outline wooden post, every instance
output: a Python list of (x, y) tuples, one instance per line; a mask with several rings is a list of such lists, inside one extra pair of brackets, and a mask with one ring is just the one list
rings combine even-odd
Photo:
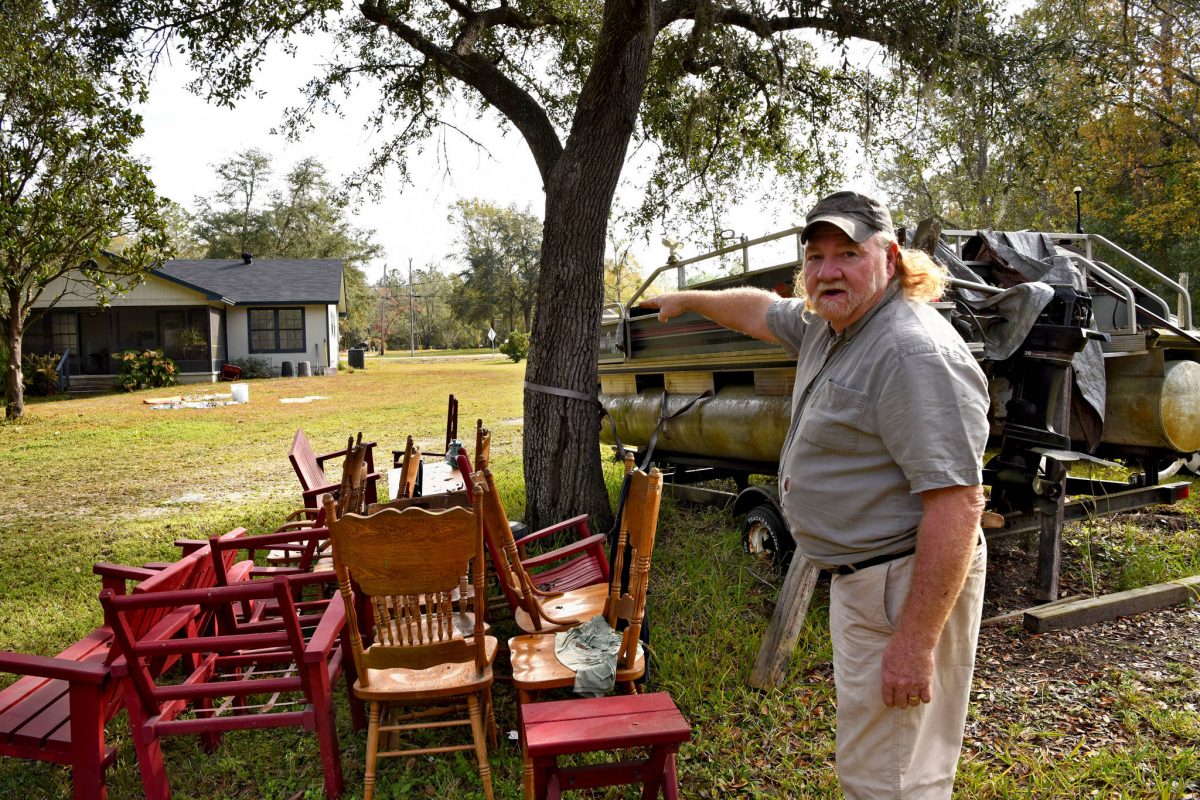
[(773, 689), (781, 682), (797, 640), (802, 629), (819, 572), (818, 568), (800, 554), (795, 552), (761, 646), (749, 681), (752, 688), (763, 690)]
[[(1062, 535), (1064, 523), (1064, 510), (1066, 499), (1066, 477), (1065, 473), (1059, 485), (1059, 491), (1053, 513), (1047, 513), (1039, 508), (1038, 515), (1040, 523), (1037, 581), (1034, 590), (1034, 598), (1045, 601), (1057, 600), (1059, 575), (1061, 563)], [(1053, 431), (1069, 436), (1070, 429), (1073, 370), (1069, 367), (1063, 371), (1062, 385), (1055, 399), (1056, 405), (1052, 421)]]

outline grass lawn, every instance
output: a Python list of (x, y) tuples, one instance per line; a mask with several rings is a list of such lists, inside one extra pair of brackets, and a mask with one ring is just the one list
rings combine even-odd
[[(471, 439), (477, 416), (493, 430), (493, 465), (511, 517), (521, 513), (520, 439), (522, 365), (499, 359), (434, 362), (371, 358), (366, 369), (333, 377), (250, 381), (250, 404), (206, 409), (151, 410), (142, 399), (172, 393), (201, 393), (203, 386), (32, 404), (22, 424), (0, 426), (0, 477), (9, 488), (0, 512), (0, 648), (52, 655), (101, 622), (92, 562), (140, 563), (174, 557), (174, 538), (208, 536), (241, 525), (256, 533), (271, 529), (298, 503), (297, 483), (285, 456), (295, 429), (302, 426), (319, 452), (336, 449), (355, 431), (376, 442), (377, 466), (386, 467), (406, 436), (441, 447), (447, 393), (459, 397), (461, 438)], [(1200, 608), (1193, 606), (1071, 632), (1031, 637), (1015, 629), (990, 628), (981, 641), (980, 666), (958, 787), (960, 797), (1078, 797), (1183, 798), (1200, 796), (1200, 690)], [(693, 724), (693, 741), (680, 752), (683, 797), (837, 797), (833, 767), (833, 697), (824, 585), (819, 588), (784, 688), (766, 695), (747, 689), (746, 681), (782, 579), (740, 552), (735, 520), (719, 512), (679, 507), (668, 499), (663, 505), (652, 579), (654, 671), (650, 688), (670, 691)], [(319, 798), (321, 782), (315, 737), (297, 730), (231, 733), (212, 756), (191, 739), (170, 739), (163, 748), (175, 798)], [(1070, 591), (1110, 590), (1200, 572), (1200, 533), (1196, 500), (1165, 524), (1152, 515), (1072, 527), (1063, 583)], [(460, 757), (382, 761), (377, 798), (481, 798), (473, 761)], [(0, 798), (68, 798), (67, 768), (4, 758), (0, 760)], [(123, 714), (108, 729), (119, 756), (108, 777), (110, 799), (140, 798), (142, 786)], [(352, 730), (343, 698), (338, 717), (349, 798), (360, 796), (365, 735)], [(514, 742), (502, 741), (491, 757), (497, 797), (520, 798), (520, 755)], [(996, 564), (1033, 573), (1033, 557), (1016, 542), (997, 543)], [(502, 732), (513, 728), (513, 692), (498, 684), (495, 703)], [(285, 405), (280, 398), (325, 394), (329, 399)], [(612, 792), (594, 797), (632, 797), (631, 793)]]

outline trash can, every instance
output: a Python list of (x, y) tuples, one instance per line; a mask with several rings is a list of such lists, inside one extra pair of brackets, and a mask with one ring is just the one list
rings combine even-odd
[(294, 377), (295, 373), (294, 368), (294, 363), (291, 361), (281, 361), (280, 376), (286, 378)]
[(311, 364), (308, 360), (304, 360), (296, 362), (297, 373), (297, 377), (311, 377)]
[(361, 348), (351, 348), (347, 351), (348, 359), (348, 364), (351, 369), (365, 369), (365, 350)]
[(231, 391), (232, 401), (239, 403), (249, 403), (249, 386), (245, 383), (232, 383), (230, 387)]

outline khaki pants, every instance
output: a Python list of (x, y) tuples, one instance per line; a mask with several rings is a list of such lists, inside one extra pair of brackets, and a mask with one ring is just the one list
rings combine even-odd
[(951, 613), (934, 652), (932, 702), (903, 710), (884, 706), (881, 695), (882, 654), (892, 636), (908, 592), (915, 556), (909, 556), (847, 575), (835, 575), (832, 579), (830, 616), (837, 701), (836, 763), (842, 790), (850, 800), (950, 798), (962, 741), (980, 623), (986, 566), (986, 545), (981, 542), (971, 563), (964, 588)]

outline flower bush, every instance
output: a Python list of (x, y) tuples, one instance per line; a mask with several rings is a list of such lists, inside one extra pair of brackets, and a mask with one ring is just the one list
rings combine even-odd
[(165, 356), (162, 349), (141, 351), (129, 350), (121, 354), (119, 384), (128, 391), (134, 391), (139, 389), (169, 386), (177, 384), (177, 368), (173, 360)]
[(529, 345), (529, 334), (522, 332), (512, 332), (505, 341), (499, 348), (501, 352), (507, 355), (515, 362), (519, 362), (528, 355)]
[(248, 379), (271, 378), (274, 376), (272, 365), (270, 360), (262, 357), (244, 357), (229, 361), (228, 363), (237, 366), (242, 370), (241, 379)]
[(59, 391), (59, 376), (56, 369), (62, 356), (52, 353), (47, 354), (25, 353), (22, 357), (22, 372), (24, 389), (27, 394), (42, 396), (49, 396), (55, 394)]

